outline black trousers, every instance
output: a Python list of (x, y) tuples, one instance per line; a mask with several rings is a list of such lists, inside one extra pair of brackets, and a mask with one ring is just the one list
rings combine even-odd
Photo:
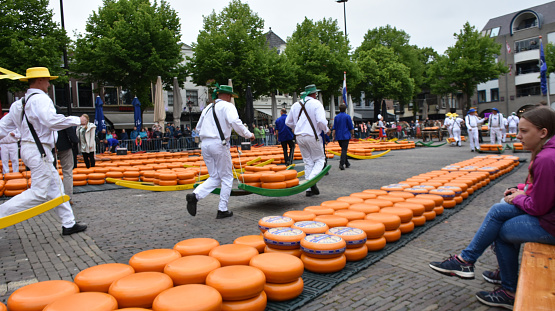
[[(285, 164), (288, 165), (292, 164), (294, 159), (294, 155), (295, 141), (293, 140), (290, 140), (286, 141), (282, 141), (281, 144), (283, 149), (284, 157)], [(289, 156), (287, 150), (288, 146), (290, 151), (289, 154)]]
[(83, 152), (82, 153), (85, 164), (87, 168), (94, 167), (95, 165), (95, 161), (94, 152), (87, 153)]
[(346, 165), (350, 165), (347, 155), (347, 151), (349, 143), (349, 140), (338, 140), (339, 146), (341, 147), (340, 166)]

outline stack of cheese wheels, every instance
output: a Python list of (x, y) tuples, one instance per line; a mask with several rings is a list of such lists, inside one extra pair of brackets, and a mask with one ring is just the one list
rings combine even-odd
[(266, 245), (264, 241), (264, 237), (261, 235), (249, 235), (245, 236), (239, 237), (234, 240), (233, 244), (239, 244), (251, 246), (255, 248), (256, 248), (259, 253), (263, 253)]
[(307, 235), (316, 234), (322, 234), (326, 232), (329, 228), (329, 227), (326, 223), (318, 221), (301, 221), (294, 223), (295, 224), (291, 227), (293, 228), (301, 230)]
[(290, 188), (299, 185), (300, 182), (297, 176), (297, 171), (295, 170), (286, 170), (280, 169), (284, 167), (285, 166), (277, 166), (272, 168), (273, 171), (277, 171), (277, 174), (284, 175), (285, 178), (284, 181), (286, 184), (286, 188)]
[[(167, 311), (172, 310), (204, 310), (211, 311), (222, 310), (222, 296), (217, 290), (209, 286), (202, 284), (189, 284), (174, 287), (166, 290), (159, 294), (153, 301), (153, 310), (163, 310)], [(140, 309), (123, 309), (131, 311)]]
[(291, 227), (294, 223), (293, 219), (289, 218), (290, 217), (278, 216), (266, 216), (259, 220), (258, 225), (261, 232), (263, 233), (267, 230), (271, 228), (284, 227)]
[(400, 217), (396, 215), (383, 213), (374, 213), (366, 215), (366, 220), (371, 220), (377, 222), (381, 222), (385, 227), (385, 231), (383, 235), (388, 243), (394, 242), (400, 239), (401, 235), (400, 227), (401, 221)]
[(168, 275), (158, 272), (139, 272), (123, 277), (113, 282), (110, 287), (108, 293), (116, 298), (119, 308), (129, 308), (134, 307), (147, 308), (151, 308), (154, 300), (161, 292), (173, 287), (173, 281)]
[(139, 181), (140, 179), (140, 173), (138, 170), (134, 170), (126, 169), (123, 172), (123, 180), (134, 181)]
[[(412, 221), (413, 217), (413, 211), (405, 207), (395, 205), (394, 207), (386, 207), (380, 210), (380, 213), (384, 213), (388, 214), (397, 215), (401, 219), (401, 223), (399, 229), (403, 235), (404, 234), (409, 233), (413, 231), (415, 226), (414, 222)], [(405, 202), (400, 203), (395, 204), (401, 204)]]
[(106, 174), (104, 173), (91, 173), (87, 174), (87, 183), (91, 185), (101, 185), (105, 183)]
[(423, 205), (425, 210), (423, 214), (423, 215), (426, 219), (426, 221), (430, 221), (435, 219), (436, 215), (437, 217), (435, 210), (434, 212), (435, 205), (435, 201), (431, 200), (432, 199), (427, 199), (415, 197), (415, 198), (408, 199), (407, 198), (406, 203), (415, 203)]
[(248, 173), (244, 173), (240, 175), (239, 176), (239, 181), (248, 185), (256, 187), (261, 187), (261, 183), (260, 178), (261, 178), (261, 174), (256, 172)]
[(182, 257), (179, 251), (172, 249), (153, 249), (140, 252), (132, 256), (129, 261), (129, 265), (133, 267), (136, 272), (146, 272), (150, 271), (155, 272), (163, 272), (166, 265), (171, 262)]
[(251, 258), (259, 254), (258, 250), (254, 247), (246, 245), (240, 244), (224, 244), (214, 248), (210, 251), (209, 256), (216, 258), (220, 263), (222, 267), (226, 266), (237, 265), (248, 265)]
[(285, 182), (285, 175), (276, 173), (273, 171), (269, 170), (261, 173), (260, 174), (261, 187), (263, 188), (270, 189), (283, 189), (287, 186)]
[(158, 184), (161, 186), (173, 186), (178, 184), (178, 180), (177, 175), (175, 172), (169, 171), (164, 171), (159, 173), (158, 178), (159, 179)]
[(455, 192), (451, 190), (443, 189), (437, 189), (429, 191), (429, 194), (440, 195), (443, 199), (443, 207), (446, 208), (452, 208), (456, 206), (455, 196)]
[[(216, 269), (208, 274), (206, 281), (206, 285), (213, 287), (221, 294), (223, 301), (222, 310), (264, 310), (267, 303), (267, 298), (264, 292), (264, 286), (266, 282), (266, 278), (263, 272), (258, 268), (246, 265), (236, 265), (232, 266), (227, 266)], [(227, 303), (231, 304), (226, 307)]]
[[(352, 228), (356, 228), (360, 229), (366, 233), (367, 239), (365, 244), (369, 252), (370, 251), (377, 251), (383, 249), (386, 245), (386, 240), (384, 236), (385, 230), (385, 225), (380, 222), (369, 220), (355, 220), (348, 223), (347, 226)], [(373, 213), (367, 214), (368, 215), (375, 214)]]
[(50, 280), (27, 285), (16, 290), (12, 293), (8, 299), (7, 304), (9, 310), (22, 311), (39, 311), (44, 309), (48, 305), (59, 299), (78, 293), (79, 293), (79, 288), (74, 282), (63, 280)]
[(308, 211), (301, 211), (295, 210), (293, 211), (289, 211), (284, 213), (283, 216), (288, 217), (292, 219), (296, 222), (301, 221), (309, 221), (314, 220), (315, 216), (317, 215), (313, 213)]
[(301, 260), (302, 260), (306, 269), (312, 272), (319, 273), (330, 273), (342, 270), (346, 264), (346, 259), (345, 255), (346, 243), (341, 237), (327, 234), (314, 234), (305, 237), (301, 242), (301, 249), (303, 253), (301, 256)]
[(175, 244), (173, 249), (178, 251), (182, 256), (197, 255), (208, 255), (212, 249), (220, 245), (220, 244), (217, 240), (210, 238), (193, 238), (191, 239), (184, 240)]
[[(73, 174), (73, 186), (83, 186), (87, 185), (87, 174)], [(113, 176), (109, 176), (107, 173), (106, 177), (111, 177)], [(119, 178), (123, 177), (122, 176), (118, 177)], [(116, 178), (117, 177), (112, 177), (114, 178)], [(119, 171), (118, 173), (120, 173)]]
[(461, 182), (457, 182), (453, 180), (452, 182), (444, 184), (444, 186), (450, 186), (457, 187), (461, 188), (461, 196), (463, 200), (468, 198), (469, 194), (468, 189), (468, 185), (465, 183)]
[(163, 272), (172, 278), (174, 286), (189, 284), (204, 284), (207, 276), (212, 271), (221, 267), (220, 262), (214, 257), (203, 255), (191, 255), (189, 256), (182, 257), (167, 264), (164, 268)]
[(425, 216), (424, 217), (425, 207), (423, 204), (417, 203), (402, 202), (400, 203), (395, 203), (394, 207), (399, 207), (406, 208), (412, 211), (413, 214), (412, 221), (416, 227), (421, 226), (425, 225), (425, 224), (427, 220)]
[(459, 187), (453, 186), (449, 186), (445, 184), (444, 185), (438, 188), (438, 190), (440, 189), (444, 189), (453, 191), (455, 192), (455, 196), (454, 199), (456, 203), (457, 204), (461, 204), (463, 201), (464, 200), (462, 196), (462, 189)]
[(144, 170), (146, 171), (141, 171), (141, 180), (145, 182), (154, 182), (155, 178), (155, 175), (156, 171), (152, 170)]
[(75, 276), (74, 283), (78, 285), (81, 292), (102, 292), (107, 293), (111, 284), (115, 281), (125, 276), (135, 273), (135, 270), (129, 265), (118, 263), (109, 263), (107, 264), (103, 264), (91, 267), (81, 271)]
[(28, 183), (26, 179), (22, 178), (19, 178), (15, 179), (10, 179), (5, 182), (4, 189), (4, 195), (9, 197), (17, 195), (25, 191), (28, 187)]
[(179, 185), (190, 184), (194, 184), (196, 181), (195, 177), (196, 177), (194, 172), (193, 171), (181, 170), (176, 172), (176, 175), (178, 179), (177, 181)]
[(264, 291), (269, 301), (283, 301), (292, 299), (297, 297), (302, 293), (304, 286), (303, 281), (301, 277), (304, 270), (304, 264), (298, 257), (286, 254), (276, 253), (267, 253), (254, 256), (248, 265), (260, 269), (265, 275), (266, 279), (266, 283), (264, 287)]
[(361, 260), (365, 258), (368, 252), (368, 248), (366, 246), (367, 237), (365, 232), (361, 229), (349, 227), (335, 227), (328, 230), (326, 234), (338, 236), (344, 239), (346, 243), (345, 257), (347, 261), (357, 261)]
[(300, 241), (307, 235), (302, 230), (294, 228), (286, 227), (280, 227), (276, 228), (271, 228), (267, 230), (264, 234), (264, 241), (267, 247), (275, 249), (291, 250), (300, 249)]

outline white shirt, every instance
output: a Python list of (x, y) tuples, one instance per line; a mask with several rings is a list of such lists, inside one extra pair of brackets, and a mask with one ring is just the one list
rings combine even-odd
[(507, 118), (508, 119), (508, 123), (510, 127), (517, 126), (518, 126), (519, 122), (519, 118), (517, 116), (513, 115), (512, 115)]
[[(240, 135), (246, 138), (250, 138), (252, 134), (243, 124), (238, 115), (237, 110), (234, 105), (229, 102), (219, 99), (215, 100), (215, 107), (216, 115), (219, 121), (221, 129), (224, 135), (226, 141), (230, 140), (232, 128)], [(206, 107), (202, 112), (198, 123), (197, 124), (196, 128), (199, 132), (200, 140), (213, 139), (221, 140), (213, 115), (213, 110), (214, 103)]]
[[(26, 101), (25, 115), (33, 126), (41, 143), (54, 148), (58, 130), (62, 130), (71, 126), (76, 126), (80, 125), (80, 118), (74, 116), (66, 117), (61, 114), (57, 114), (52, 101), (45, 92), (41, 90), (30, 88), (25, 95)], [(21, 134), (21, 141), (24, 143), (35, 143), (27, 123), (25, 119), (22, 120), (22, 103), (20, 99), (11, 105), (9, 114), (0, 120), (0, 139), (5, 137), (17, 129)], [(37, 94), (30, 98), (29, 95), (34, 93)]]
[[(323, 106), (320, 101), (307, 95), (304, 102), (306, 110), (316, 131), (317, 139), (321, 132), (328, 133), (329, 130), (327, 124), (328, 123), (325, 116), (325, 111)], [(300, 111), (301, 113), (301, 105), (299, 101), (298, 103), (293, 104), (285, 122), (288, 127), (292, 129), (295, 135), (302, 136), (314, 136), (313, 130), (304, 112), (299, 116)]]
[(499, 128), (503, 126), (504, 125), (503, 116), (501, 113), (494, 114), (492, 113), (489, 118), (489, 124), (490, 128)]
[[(0, 140), (0, 144), (10, 144), (17, 143), (21, 137), (21, 135), (18, 129), (17, 129), (13, 131)], [(14, 135), (13, 137), (11, 134), (12, 132)]]
[(460, 129), (461, 127), (461, 123), (465, 121), (464, 120), (460, 118), (457, 118), (451, 121), (452, 122), (451, 127), (454, 129)]
[(485, 119), (481, 119), (474, 115), (468, 115), (465, 117), (465, 121), (467, 128), (477, 127), (478, 125), (483, 123)]

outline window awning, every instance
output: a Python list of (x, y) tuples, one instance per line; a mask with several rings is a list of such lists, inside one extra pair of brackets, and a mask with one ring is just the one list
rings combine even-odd
[[(106, 121), (112, 125), (114, 129), (125, 129), (129, 130), (133, 129), (134, 125), (134, 116), (133, 112), (106, 112), (104, 115)], [(143, 112), (143, 125), (150, 128), (154, 123), (154, 116), (153, 112)]]

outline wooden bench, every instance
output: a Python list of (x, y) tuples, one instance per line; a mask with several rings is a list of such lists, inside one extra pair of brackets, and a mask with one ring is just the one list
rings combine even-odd
[(522, 257), (515, 301), (514, 310), (555, 310), (555, 246), (538, 243), (530, 243), (525, 243)]

